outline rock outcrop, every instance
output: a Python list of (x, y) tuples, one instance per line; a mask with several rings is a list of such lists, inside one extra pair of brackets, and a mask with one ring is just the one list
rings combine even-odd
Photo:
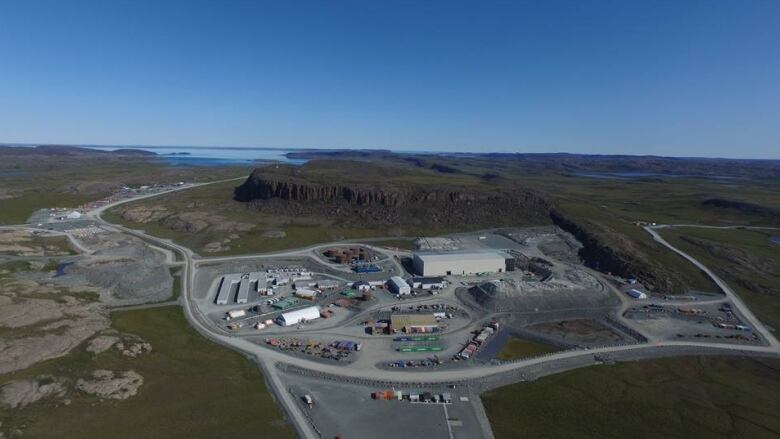
[(35, 380), (26, 380), (24, 379), (11, 381), (7, 383), (0, 388), (0, 406), (4, 406), (12, 409), (21, 408), (43, 399), (53, 397), (63, 397), (65, 394), (65, 389), (62, 384), (53, 380), (51, 377), (43, 376)]
[(79, 379), (76, 384), (77, 389), (89, 394), (97, 396), (103, 399), (111, 399), (124, 400), (137, 394), (138, 390), (143, 385), (143, 377), (136, 372), (131, 370), (123, 372), (121, 376), (117, 375), (112, 371), (99, 369), (92, 372), (92, 380)]
[(668, 293), (686, 291), (690, 285), (675, 271), (666, 269), (647, 256), (638, 243), (622, 234), (603, 225), (592, 221), (572, 218), (557, 210), (552, 210), (551, 217), (554, 223), (564, 230), (574, 235), (583, 246), (579, 251), (579, 256), (587, 266), (602, 272), (609, 272), (627, 278), (633, 277), (641, 280), (649, 290)]
[[(294, 174), (277, 172), (267, 168), (257, 168), (243, 184), (235, 189), (234, 196), (236, 200), (250, 203), (258, 210), (279, 215), (317, 215), (361, 222), (369, 221), (373, 224), (408, 224), (451, 227), (468, 226), (474, 228), (535, 223), (540, 224), (549, 223), (548, 217), (551, 204), (548, 198), (542, 194), (516, 185), (506, 186), (439, 184), (431, 185), (409, 179), (411, 183), (401, 184), (391, 178), (382, 183), (361, 182), (354, 178), (330, 182), (330, 175), (322, 176), (305, 170)], [(382, 180), (379, 176), (373, 175), (373, 181)]]

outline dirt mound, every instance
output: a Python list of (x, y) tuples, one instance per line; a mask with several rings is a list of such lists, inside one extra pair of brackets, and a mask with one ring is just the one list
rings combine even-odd
[[(169, 297), (173, 283), (173, 279), (164, 263), (164, 257), (137, 239), (116, 235), (115, 239), (98, 250), (90, 257), (80, 259), (68, 268), (68, 274), (72, 276), (83, 276), (87, 283), (99, 287), (101, 291), (101, 301), (111, 304), (130, 304), (164, 300)], [(100, 239), (108, 241), (111, 237), (104, 237)]]
[(617, 303), (617, 299), (608, 293), (595, 278), (580, 270), (569, 269), (562, 271), (558, 268), (551, 278), (545, 281), (531, 281), (509, 278), (500, 281), (486, 282), (469, 288), (468, 292), (472, 299), (485, 309), (494, 312), (535, 312), (541, 309), (547, 310), (611, 306)]

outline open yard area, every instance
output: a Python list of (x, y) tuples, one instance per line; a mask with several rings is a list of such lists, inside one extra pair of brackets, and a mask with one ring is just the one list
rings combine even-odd
[(780, 432), (780, 360), (725, 357), (683, 357), (585, 368), (543, 378), (533, 382), (515, 384), (485, 393), (482, 398), (496, 438), (534, 437), (539, 438), (623, 438), (628, 437), (661, 438), (675, 437), (742, 438), (777, 438)]
[(496, 358), (500, 360), (511, 360), (530, 357), (559, 350), (552, 346), (516, 337), (511, 337), (504, 345), (497, 355)]
[(135, 358), (124, 357), (112, 349), (94, 356), (81, 348), (63, 358), (48, 361), (14, 374), (0, 375), (0, 384), (13, 379), (49, 375), (73, 380), (85, 376), (94, 369), (132, 370), (143, 376), (144, 382), (137, 395), (124, 400), (102, 400), (75, 390), (68, 395), (69, 405), (60, 400), (43, 400), (18, 410), (0, 412), (3, 430), (22, 428), (25, 437), (94, 438), (244, 437), (255, 436), (281, 438), (294, 437), (293, 430), (284, 420), (281, 412), (268, 392), (256, 364), (236, 353), (205, 340), (188, 326), (178, 306), (112, 313), (112, 326), (116, 331), (138, 335), (151, 344), (153, 351)]
[(660, 230), (663, 235), (671, 244), (692, 255), (711, 269), (732, 287), (747, 303), (755, 314), (766, 324), (776, 329), (780, 329), (780, 246), (769, 239), (780, 234), (779, 230), (715, 229), (682, 227)]

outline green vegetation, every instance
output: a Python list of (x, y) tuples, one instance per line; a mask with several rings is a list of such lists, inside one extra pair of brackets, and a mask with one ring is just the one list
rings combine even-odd
[[(233, 200), (233, 191), (238, 182), (226, 182), (196, 188), (126, 204), (105, 212), (102, 216), (107, 221), (140, 230), (155, 236), (171, 239), (203, 255), (228, 255), (257, 253), (304, 247), (321, 243), (347, 239), (358, 239), (389, 236), (397, 236), (450, 233), (456, 230), (408, 227), (373, 227), (369, 225), (351, 226), (340, 224), (332, 219), (307, 216), (296, 218), (277, 216), (259, 212), (247, 204)], [(190, 214), (210, 224), (207, 228), (194, 232), (173, 229), (163, 221), (137, 222), (126, 220), (119, 213), (139, 207), (152, 209), (163, 206), (169, 212)], [(385, 241), (376, 241), (376, 245), (386, 245), (412, 247), (412, 241), (397, 238)], [(231, 239), (218, 251), (206, 251), (206, 245), (216, 242), (222, 243), (233, 234), (239, 235), (238, 239)], [(227, 227), (226, 222), (242, 224), (252, 228), (248, 230)], [(284, 232), (284, 237), (273, 237), (268, 234), (279, 231)]]
[(415, 238), (409, 238), (406, 239), (402, 238), (398, 238), (396, 239), (389, 239), (370, 241), (370, 244), (382, 247), (395, 248), (407, 250), (412, 250), (416, 249), (415, 242), (414, 244)]
[(504, 345), (496, 357), (498, 360), (511, 360), (530, 357), (557, 351), (555, 347), (548, 345), (516, 337), (511, 337)]
[(42, 208), (57, 207), (75, 207), (107, 196), (122, 184), (136, 185), (188, 181), (207, 181), (246, 175), (251, 169), (236, 167), (202, 167), (170, 166), (165, 163), (146, 156), (125, 156), (75, 148), (57, 153), (38, 151), (28, 148), (0, 148), (0, 225), (25, 223), (34, 211)]
[(499, 438), (531, 437), (540, 438), (614, 438), (637, 437), (648, 438), (691, 437), (726, 438), (777, 438), (780, 432), (780, 360), (715, 357), (686, 357), (592, 367), (545, 377), (533, 382), (515, 384), (488, 392), (482, 398), (495, 435)]
[(15, 273), (21, 271), (25, 271), (30, 269), (30, 262), (27, 261), (17, 260), (0, 263), (0, 280), (4, 279), (9, 278)]
[(170, 300), (174, 300), (179, 298), (181, 293), (182, 287), (182, 270), (177, 267), (173, 268), (169, 268), (171, 275), (173, 278), (172, 294), (171, 295)]
[(130, 438), (209, 437), (245, 437), (260, 434), (265, 437), (294, 437), (293, 431), (286, 423), (265, 386), (257, 365), (241, 355), (207, 341), (188, 326), (178, 307), (161, 308), (112, 313), (113, 328), (124, 333), (137, 334), (153, 345), (153, 351), (134, 359), (123, 357), (114, 348), (95, 357), (83, 350), (76, 351), (62, 358), (46, 362), (16, 373), (0, 376), (0, 382), (49, 374), (74, 380), (100, 368), (116, 371), (133, 370), (144, 376), (144, 383), (137, 395), (124, 401), (102, 400), (74, 390), (70, 393), (71, 405), (52, 400), (35, 403), (20, 410), (0, 412), (3, 429), (8, 430), (24, 425), (24, 437), (57, 437), (62, 439), (92, 437)]
[(683, 258), (654, 241), (649, 233), (626, 218), (613, 215), (608, 209), (579, 201), (561, 201), (560, 206), (567, 215), (582, 219), (596, 225), (590, 230), (603, 242), (610, 247), (642, 260), (642, 268), (653, 271), (671, 273), (680, 280), (680, 284), (674, 285), (678, 290), (668, 290), (663, 286), (659, 286), (659, 291), (667, 293), (683, 293), (690, 289), (709, 292), (718, 290), (715, 284), (702, 272)]
[(77, 253), (71, 248), (69, 239), (64, 236), (45, 236), (32, 234), (28, 234), (24, 230), (17, 233), (15, 231), (5, 235), (0, 234), (0, 255), (23, 256), (31, 255), (36, 256), (46, 256), (55, 257), (72, 255)]
[[(351, 166), (371, 167), (371, 179), (364, 183), (381, 188), (406, 187), (419, 184), (438, 187), (467, 187), (475, 190), (518, 187), (532, 188), (550, 194), (559, 210), (595, 235), (600, 242), (612, 249), (618, 249), (625, 273), (642, 276), (660, 293), (682, 293), (688, 290), (716, 291), (714, 284), (695, 267), (657, 243), (635, 222), (733, 224), (776, 224), (778, 219), (746, 210), (717, 208), (702, 204), (705, 200), (716, 197), (775, 207), (780, 206), (780, 183), (771, 179), (642, 178), (621, 180), (578, 177), (528, 169), (527, 163), (511, 159), (497, 161), (480, 157), (467, 158), (417, 157), (409, 160), (390, 155), (381, 159), (381, 166), (363, 161)], [(457, 227), (430, 229), (409, 221), (400, 226), (384, 227), (367, 222), (354, 224), (324, 215), (277, 215), (261, 212), (247, 204), (233, 201), (233, 193), (238, 181), (185, 191), (179, 194), (133, 203), (106, 215), (106, 219), (174, 240), (202, 254), (225, 255), (273, 251), (344, 239), (358, 239), (387, 236), (430, 236), (478, 228), (472, 224), (462, 224)], [(153, 221), (138, 223), (125, 220), (118, 214), (125, 209), (139, 206), (149, 208), (164, 207), (177, 216), (195, 215), (209, 222), (209, 226), (194, 233), (178, 226), (176, 221)], [(355, 179), (348, 162), (332, 166), (311, 166), (315, 181), (318, 174), (324, 183)], [(296, 168), (279, 168), (279, 179), (287, 177), (297, 182)], [(242, 223), (251, 230), (231, 230), (225, 222)], [(385, 245), (411, 247), (411, 241), (386, 241)], [(449, 170), (436, 173), (434, 165), (440, 165)], [(603, 271), (617, 270), (618, 262)], [(517, 226), (528, 225), (519, 218)], [(283, 231), (284, 237), (270, 237)], [(231, 234), (240, 236), (229, 240)]]
[(80, 205), (107, 195), (107, 193), (101, 193), (85, 195), (56, 192), (46, 189), (39, 190), (28, 190), (19, 195), (9, 199), (2, 200), (2, 209), (0, 209), (0, 225), (17, 224), (22, 224), (26, 222), (32, 213), (39, 209), (53, 207), (74, 208)]
[(744, 229), (716, 229), (682, 227), (662, 230), (662, 235), (673, 245), (690, 254), (708, 267), (732, 287), (749, 306), (752, 311), (765, 323), (776, 329), (780, 329), (780, 246), (770, 241), (771, 237), (780, 234), (780, 231)]
[(64, 236), (49, 236), (51, 237), (40, 238), (42, 243), (45, 248), (45, 252), (47, 255), (52, 254), (59, 256), (62, 255), (71, 255), (78, 254), (71, 248), (71, 244), (68, 238)]

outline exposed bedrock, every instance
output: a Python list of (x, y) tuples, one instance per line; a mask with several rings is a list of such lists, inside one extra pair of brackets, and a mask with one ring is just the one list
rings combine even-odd
[(258, 169), (249, 176), (245, 183), (235, 189), (235, 200), (249, 202), (259, 210), (281, 214), (309, 214), (330, 217), (346, 217), (382, 224), (424, 224), (437, 226), (470, 227), (493, 226), (519, 224), (549, 224), (550, 199), (540, 193), (520, 187), (508, 187), (426, 186), (422, 184), (376, 186), (357, 183), (324, 183), (275, 175), (266, 175), (262, 169)]
[(620, 233), (604, 225), (589, 220), (571, 217), (557, 210), (552, 210), (551, 217), (554, 223), (564, 230), (575, 236), (583, 245), (579, 252), (580, 257), (586, 265), (602, 272), (609, 272), (626, 278), (633, 277), (640, 279), (649, 290), (667, 293), (686, 291), (689, 287), (688, 283), (677, 271), (665, 269), (660, 263), (654, 261), (643, 249), (644, 243), (635, 241)]

